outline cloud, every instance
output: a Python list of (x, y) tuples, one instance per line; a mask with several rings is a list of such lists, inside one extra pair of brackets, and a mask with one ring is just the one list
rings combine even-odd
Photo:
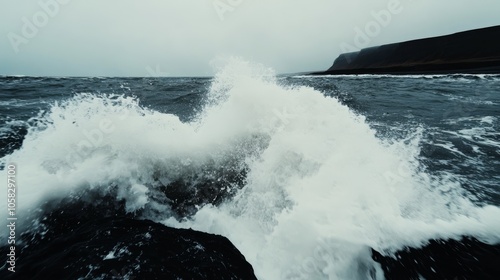
[[(106, 76), (148, 76), (148, 69), (162, 68), (160, 72), (175, 76), (213, 75), (209, 62), (217, 56), (235, 55), (268, 65), (280, 72), (296, 72), (326, 69), (341, 51), (340, 44), (352, 42), (357, 28), (364, 28), (373, 18), (372, 13), (385, 9), (392, 0), (358, 0), (354, 1), (324, 0), (307, 1), (291, 0), (191, 0), (174, 1), (154, 0), (135, 1), (129, 0), (58, 0), (16, 1), (0, 0), (0, 5), (4, 7), (0, 13), (0, 74)], [(399, 0), (405, 10), (394, 17), (368, 42), (372, 45), (450, 33), (473, 28), (499, 24), (497, 13), (500, 9), (499, 1), (485, 0), (479, 6), (476, 2), (464, 0)], [(32, 24), (36, 32), (26, 26)]]

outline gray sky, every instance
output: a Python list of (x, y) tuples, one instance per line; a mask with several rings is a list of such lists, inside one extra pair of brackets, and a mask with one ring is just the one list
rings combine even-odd
[(101, 76), (196, 76), (213, 74), (211, 63), (214, 59), (232, 56), (238, 56), (253, 62), (259, 62), (273, 68), (279, 73), (325, 70), (330, 67), (334, 59), (344, 50), (439, 35), (500, 24), (500, 1), (496, 0), (312, 0), (81, 0), (29, 0), (24, 1), (0, 0), (0, 75)]

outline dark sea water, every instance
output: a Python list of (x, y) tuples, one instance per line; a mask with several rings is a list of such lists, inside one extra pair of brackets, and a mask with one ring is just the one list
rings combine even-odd
[[(172, 227), (193, 229), (227, 236), (252, 265), (259, 279), (383, 279), (381, 267), (371, 259), (370, 247), (388, 256), (408, 246), (418, 248), (432, 239), (458, 239), (462, 236), (470, 236), (488, 244), (500, 244), (500, 75), (408, 76), (271, 76), (245, 66), (243, 70), (226, 69), (213, 78), (88, 78), (0, 77), (0, 166), (16, 163), (18, 171), (18, 216), (30, 217), (22, 226), (22, 230), (36, 230), (37, 208), (55, 198), (76, 197), (89, 191), (112, 197), (125, 202), (126, 210), (140, 219), (150, 219)], [(182, 192), (185, 202), (172, 198)]]

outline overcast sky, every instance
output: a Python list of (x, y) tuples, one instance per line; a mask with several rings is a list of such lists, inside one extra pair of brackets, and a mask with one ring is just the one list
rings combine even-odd
[(98, 76), (208, 76), (213, 74), (212, 60), (232, 56), (237, 56), (272, 67), (279, 73), (290, 73), (328, 69), (336, 57), (344, 50), (445, 34), (481, 27), (500, 25), (500, 1), (496, 0), (315, 0), (88, 0), (29, 0), (24, 1), (0, 0), (0, 75)]

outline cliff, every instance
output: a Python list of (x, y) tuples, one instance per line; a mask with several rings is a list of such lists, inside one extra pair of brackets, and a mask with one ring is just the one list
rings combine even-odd
[(334, 62), (333, 66), (324, 72), (312, 73), (321, 75), (328, 74), (440, 74), (469, 73), (473, 74), (500, 73), (500, 26), (491, 27), (461, 32), (444, 36), (409, 41), (368, 48), (356, 52), (341, 54)]

